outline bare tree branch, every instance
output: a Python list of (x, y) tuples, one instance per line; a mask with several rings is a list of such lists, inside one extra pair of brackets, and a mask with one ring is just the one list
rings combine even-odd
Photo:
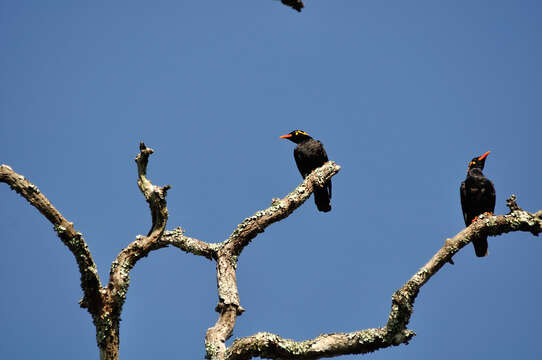
[(119, 302), (120, 307), (124, 301), (126, 292), (129, 285), (129, 272), (140, 258), (147, 256), (151, 250), (163, 247), (158, 241), (164, 232), (168, 217), (168, 213), (166, 199), (167, 192), (170, 188), (170, 184), (163, 187), (153, 185), (146, 177), (148, 158), (155, 150), (147, 148), (142, 141), (140, 144), (140, 152), (135, 159), (138, 169), (138, 185), (141, 191), (149, 205), (152, 218), (152, 226), (147, 236), (138, 236), (135, 241), (122, 250), (112, 264), (110, 274), (110, 279), (108, 287), (111, 291), (111, 295)]
[[(316, 359), (351, 354), (360, 354), (372, 352), (381, 348), (392, 345), (387, 339), (385, 330), (382, 328), (378, 329), (369, 329), (357, 332), (324, 334), (319, 336), (314, 339), (298, 342), (293, 340), (281, 338), (280, 336), (273, 334), (264, 332), (258, 333), (252, 336), (235, 340), (231, 347), (228, 348), (225, 359), (230, 360), (245, 360), (257, 357), (275, 359)], [(408, 336), (412, 337), (413, 333)]]
[(216, 243), (207, 243), (197, 239), (185, 236), (181, 227), (177, 227), (176, 229), (169, 231), (165, 231), (160, 240), (159, 239), (160, 244), (164, 247), (171, 245), (178, 248), (183, 251), (196, 255), (203, 256), (209, 259), (216, 259), (218, 249), (223, 245)]
[(280, 336), (268, 333), (258, 333), (252, 336), (236, 339), (232, 345), (227, 349), (224, 359), (229, 360), (244, 360), (256, 357), (275, 359), (315, 359), (350, 354), (361, 354), (408, 342), (416, 333), (407, 328), (413, 309), (415, 300), (422, 286), (462, 248), (478, 237), (485, 235), (495, 236), (514, 231), (522, 231), (529, 232), (536, 236), (542, 231), (542, 210), (534, 214), (524, 211), (516, 204), (514, 194), (506, 202), (511, 211), (508, 215), (493, 216), (481, 215), (477, 221), (450, 239), (446, 239), (444, 246), (392, 296), (392, 306), (386, 326), (376, 329), (369, 329), (356, 332), (327, 334), (321, 335), (314, 339), (299, 342), (281, 338)]
[(143, 142), (140, 142), (140, 152), (135, 159), (138, 170), (138, 185), (150, 208), (152, 220), (152, 226), (147, 236), (138, 236), (134, 241), (121, 251), (111, 265), (109, 282), (107, 288), (103, 289), (104, 305), (99, 315), (93, 318), (97, 333), (97, 339), (100, 350), (100, 360), (118, 360), (119, 340), (119, 328), (120, 316), (130, 282), (129, 273), (138, 260), (146, 256), (153, 250), (167, 246), (167, 243), (159, 242), (167, 223), (168, 215), (166, 196), (170, 186), (161, 187), (153, 185), (146, 175), (149, 156), (154, 152), (151, 148), (147, 148)]
[(443, 247), (392, 296), (392, 305), (386, 326), (347, 333), (324, 334), (306, 341), (295, 341), (282, 338), (277, 335), (263, 332), (235, 340), (228, 349), (224, 342), (232, 335), (236, 319), (244, 310), (240, 304), (236, 278), (237, 258), (251, 241), (270, 225), (287, 217), (309, 198), (315, 187), (322, 186), (341, 169), (331, 161), (316, 169), (292, 192), (282, 199), (273, 199), (271, 206), (245, 219), (223, 243), (208, 243), (185, 236), (180, 227), (170, 231), (165, 231), (168, 215), (166, 197), (169, 185), (162, 187), (153, 185), (146, 176), (148, 159), (153, 150), (140, 143), (140, 152), (135, 160), (138, 167), (138, 185), (150, 208), (152, 219), (152, 226), (147, 236), (139, 236), (120, 253), (112, 264), (108, 286), (103, 288), (98, 277), (97, 270), (87, 245), (79, 232), (59, 213), (36, 187), (6, 165), (0, 165), (0, 182), (6, 183), (35, 207), (52, 223), (59, 237), (76, 258), (81, 275), (81, 285), (84, 295), (80, 306), (87, 308), (93, 317), (101, 360), (118, 360), (120, 315), (129, 285), (129, 273), (137, 261), (154, 250), (172, 245), (186, 252), (217, 260), (217, 288), (219, 301), (216, 310), (219, 314), (216, 324), (208, 329), (205, 340), (207, 358), (215, 360), (242, 360), (256, 357), (276, 359), (313, 359), (371, 352), (383, 348), (407, 343), (416, 334), (407, 328), (413, 309), (415, 300), (422, 286), (448, 262), (461, 248), (481, 236), (494, 236), (513, 231), (523, 231), (538, 235), (542, 230), (542, 211), (533, 214), (523, 210), (518, 206), (513, 195), (506, 201), (511, 213), (504, 215), (480, 215), (478, 220), (445, 242)]
[(246, 218), (235, 230), (224, 243), (224, 247), (228, 249), (233, 255), (238, 256), (242, 251), (258, 233), (262, 232), (270, 225), (287, 217), (296, 209), (304, 203), (311, 195), (315, 186), (323, 186), (333, 176), (340, 171), (341, 167), (332, 161), (328, 161), (322, 166), (312, 171), (296, 189), (282, 199), (275, 199), (270, 207), (264, 210), (256, 212), (253, 216)]
[(413, 305), (420, 288), (450, 260), (454, 254), (478, 237), (486, 235), (495, 236), (514, 231), (520, 231), (529, 232), (536, 236), (542, 231), (542, 210), (533, 214), (523, 210), (516, 204), (515, 195), (513, 195), (507, 200), (507, 204), (511, 211), (508, 215), (480, 215), (477, 221), (466, 228), (450, 239), (446, 239), (444, 246), (400, 289), (396, 291), (392, 298), (392, 310), (388, 319), (387, 328), (397, 334), (401, 329), (405, 329), (408, 323), (413, 310)]
[(120, 316), (129, 285), (129, 273), (138, 260), (148, 255), (151, 251), (172, 245), (184, 251), (203, 256), (210, 259), (217, 258), (217, 253), (222, 244), (208, 244), (199, 240), (185, 236), (180, 227), (172, 231), (164, 232), (168, 216), (167, 204), (165, 199), (170, 186), (161, 187), (153, 185), (147, 177), (147, 170), (148, 160), (153, 150), (140, 143), (140, 152), (135, 159), (138, 169), (138, 185), (150, 208), (152, 220), (152, 226), (147, 236), (138, 236), (135, 241), (122, 250), (112, 264), (108, 286), (103, 288), (99, 279), (97, 269), (86, 243), (80, 233), (76, 231), (72, 223), (68, 222), (51, 204), (45, 196), (32, 184), (21, 175), (17, 174), (7, 165), (0, 165), (0, 182), (6, 183), (35, 207), (53, 224), (55, 230), (62, 241), (70, 250), (76, 258), (81, 274), (81, 286), (85, 295), (80, 301), (82, 308), (87, 308), (92, 317), (96, 330), (96, 336), (101, 359), (118, 359), (119, 339), (119, 328)]
[(170, 185), (160, 187), (152, 184), (146, 176), (148, 160), (154, 150), (145, 146), (143, 141), (140, 145), (140, 152), (135, 159), (138, 169), (138, 185), (150, 208), (152, 219), (152, 226), (147, 236), (138, 236), (134, 241), (121, 251), (111, 266), (110, 279), (108, 287), (111, 291), (111, 295), (119, 302), (118, 306), (122, 306), (129, 284), (129, 272), (139, 259), (147, 256), (150, 251), (166, 247), (172, 245), (184, 251), (210, 258), (215, 257), (217, 245), (211, 245), (196, 239), (185, 236), (180, 227), (163, 235), (168, 217), (166, 198), (167, 192), (171, 187)]
[(84, 296), (81, 302), (81, 306), (88, 309), (91, 314), (102, 305), (102, 301), (99, 291), (101, 284), (95, 263), (92, 257), (88, 246), (81, 233), (76, 231), (74, 224), (66, 220), (62, 215), (49, 201), (40, 191), (38, 188), (27, 180), (21, 175), (15, 172), (8, 165), (0, 165), (0, 181), (9, 185), (12, 190), (14, 190), (23, 197), (52, 223), (55, 231), (61, 240), (68, 248), (72, 253), (78, 265), (79, 271), (81, 275), (81, 286)]
[(219, 317), (215, 325), (207, 330), (206, 341), (206, 357), (210, 359), (223, 359), (226, 351), (225, 341), (232, 335), (236, 319), (244, 310), (240, 304), (236, 278), (236, 270), (237, 258), (241, 253), (245, 246), (268, 226), (285, 218), (308, 199), (316, 186), (322, 186), (339, 171), (341, 167), (330, 161), (310, 173), (303, 182), (293, 191), (282, 199), (274, 199), (271, 206), (264, 210), (256, 212), (253, 216), (246, 218), (222, 244), (217, 254), (217, 283), (219, 302), (215, 310), (219, 313)]

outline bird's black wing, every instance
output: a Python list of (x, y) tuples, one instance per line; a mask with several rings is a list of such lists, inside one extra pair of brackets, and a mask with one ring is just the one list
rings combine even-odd
[(320, 157), (322, 158), (323, 162), (322, 164), (328, 161), (328, 157), (324, 147), (322, 143), (319, 141), (317, 141), (318, 145), (319, 145)]
[(474, 218), (485, 212), (493, 212), (495, 207), (495, 190), (491, 181), (484, 177), (468, 177), (461, 185), (460, 191), (463, 214), (466, 226), (469, 226)]
[[(322, 165), (326, 162), (328, 161), (328, 157), (324, 147), (322, 143), (319, 141), (317, 141), (319, 145), (321, 154), (321, 159), (322, 157), (323, 161)], [(326, 186), (328, 190), (329, 198), (333, 197), (332, 196), (332, 184), (331, 180), (329, 180), (326, 185)]]
[[(460, 191), (463, 214), (466, 226), (469, 226), (474, 218), (485, 212), (493, 212), (495, 204), (495, 192), (493, 184), (486, 178), (480, 175), (476, 176), (467, 176), (466, 180), (461, 184)], [(476, 256), (483, 257), (488, 254), (488, 248), (487, 235), (482, 235), (472, 240)]]
[[(309, 175), (311, 171), (321, 166), (328, 161), (327, 155), (320, 141), (310, 139), (299, 144), (294, 150), (294, 156), (298, 169), (303, 177), (304, 178)], [(326, 212), (331, 211), (330, 197), (331, 199), (331, 179), (322, 187), (314, 187), (314, 196), (315, 202), (319, 211)]]
[(469, 226), (470, 222), (469, 216), (467, 213), (467, 207), (468, 209), (467, 200), (467, 196), (466, 181), (461, 182), (460, 190), (460, 194), (462, 210), (463, 215), (466, 227), (467, 226)]
[(487, 185), (488, 190), (489, 204), (490, 212), (494, 212), (496, 200), (496, 194), (495, 189), (493, 183), (489, 180), (487, 180), (488, 184)]
[(297, 167), (303, 178), (304, 178), (313, 170), (310, 168), (310, 164), (308, 159), (305, 153), (297, 146), (294, 150), (294, 157)]

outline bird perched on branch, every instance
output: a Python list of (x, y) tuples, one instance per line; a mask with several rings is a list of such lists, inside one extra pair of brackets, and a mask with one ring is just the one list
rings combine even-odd
[[(309, 134), (304, 131), (298, 130), (294, 130), (288, 134), (279, 137), (282, 138), (287, 139), (297, 144), (296, 148), (294, 150), (294, 156), (298, 169), (304, 179), (312, 172), (311, 171), (323, 165), (328, 159), (326, 152), (321, 142), (312, 138)], [(332, 184), (330, 179), (323, 187), (316, 186), (313, 192), (316, 205), (319, 211), (326, 212), (331, 211), (331, 206), (330, 201), (332, 193)]]
[[(469, 162), (466, 180), (462, 182), (460, 189), (461, 202), (465, 225), (468, 226), (477, 220), (478, 216), (484, 213), (493, 213), (495, 206), (496, 198), (495, 189), (493, 183), (485, 177), (482, 171), (484, 167), (485, 161), (490, 152), (489, 151), (482, 155), (474, 158)], [(472, 241), (474, 247), (476, 256), (483, 257), (488, 254), (488, 249), (487, 234), (482, 237)]]

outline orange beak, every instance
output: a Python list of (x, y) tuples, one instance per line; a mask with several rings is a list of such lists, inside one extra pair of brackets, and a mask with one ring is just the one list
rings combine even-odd
[(283, 135), (278, 138), (282, 138), (286, 139), (292, 137), (292, 134), (285, 134), (287, 135)]
[(482, 160), (486, 158), (490, 153), (490, 151), (487, 151), (487, 152), (478, 158), (478, 160)]

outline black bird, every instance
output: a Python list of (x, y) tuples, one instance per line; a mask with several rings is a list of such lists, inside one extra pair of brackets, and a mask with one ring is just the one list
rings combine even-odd
[[(324, 148), (321, 142), (312, 138), (310, 135), (303, 131), (299, 130), (294, 130), (288, 134), (279, 137), (282, 138), (287, 139), (297, 144), (296, 148), (294, 150), (294, 156), (298, 169), (304, 179), (312, 172), (311, 171), (321, 166), (328, 161), (328, 157)], [(323, 187), (315, 187), (313, 192), (316, 205), (319, 211), (326, 212), (331, 211), (331, 206), (330, 201), (332, 193), (332, 184), (330, 179)]]
[[(467, 178), (462, 183), (460, 189), (461, 202), (465, 225), (469, 226), (472, 222), (476, 221), (478, 216), (486, 212), (493, 213), (495, 206), (496, 198), (495, 189), (493, 183), (485, 177), (482, 171), (484, 167), (485, 161), (490, 152), (489, 151), (484, 154), (471, 160), (468, 166)], [(488, 247), (487, 236), (472, 241), (475, 251), (477, 257), (485, 257), (488, 253)]]
[(281, 1), (284, 5), (289, 6), (296, 10), (296, 11), (301, 12), (301, 9), (304, 8), (304, 5), (302, 1), (298, 0), (281, 0)]

